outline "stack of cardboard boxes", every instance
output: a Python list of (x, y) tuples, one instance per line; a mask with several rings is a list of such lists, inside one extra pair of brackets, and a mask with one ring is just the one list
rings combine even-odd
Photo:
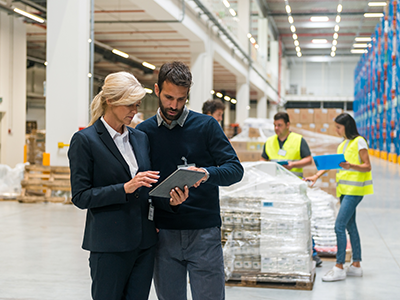
[(334, 122), (335, 117), (344, 111), (341, 109), (287, 109), (287, 113), (289, 114), (290, 123), (292, 128), (296, 127), (318, 133), (336, 136)]

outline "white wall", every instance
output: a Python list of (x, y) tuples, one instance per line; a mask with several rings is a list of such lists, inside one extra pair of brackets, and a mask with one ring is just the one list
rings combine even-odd
[(8, 165), (13, 168), (18, 163), (23, 162), (23, 151), (25, 142), (26, 96), (26, 29), (22, 19), (11, 16), (0, 10), (0, 96), (2, 99), (0, 106), (1, 121), (0, 128), (0, 163)]
[(354, 72), (357, 62), (355, 61), (311, 62), (303, 60), (297, 63), (289, 65), (289, 85), (298, 84), (298, 95), (302, 95), (302, 88), (305, 89), (305, 94), (309, 95), (324, 96), (353, 96), (354, 90)]

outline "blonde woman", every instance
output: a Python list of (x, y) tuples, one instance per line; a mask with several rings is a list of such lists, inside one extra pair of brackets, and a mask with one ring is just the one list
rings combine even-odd
[[(335, 118), (336, 133), (345, 139), (338, 147), (337, 153), (343, 153), (346, 161), (340, 164), (343, 169), (337, 173), (337, 195), (340, 199), (341, 204), (335, 224), (335, 231), (337, 239), (337, 246), (336, 265), (327, 274), (322, 277), (322, 281), (334, 281), (345, 280), (347, 276), (356, 276), (361, 277), (363, 273), (360, 263), (361, 261), (361, 245), (358, 231), (356, 223), (356, 208), (366, 194), (373, 194), (373, 188), (371, 170), (371, 165), (368, 153), (368, 146), (366, 141), (358, 132), (355, 121), (348, 113), (342, 113)], [(349, 234), (353, 253), (353, 262), (346, 271), (344, 268), (347, 241), (346, 233), (346, 228)], [(321, 170), (314, 175), (305, 179), (314, 183), (321, 176), (326, 172)]]
[[(92, 116), (89, 127), (73, 134), (68, 154), (71, 172), (72, 201), (78, 208), (88, 210), (82, 248), (90, 252), (89, 264), (92, 281), (92, 296), (94, 300), (148, 299), (153, 271), (155, 247), (157, 236), (153, 218), (154, 209), (148, 195), (150, 187), (159, 180), (158, 171), (151, 171), (149, 155), (149, 143), (146, 135), (142, 132), (126, 126), (130, 124), (146, 91), (132, 74), (125, 72), (119, 72), (106, 76), (101, 92), (94, 98), (91, 106)], [(188, 191), (171, 191), (170, 205), (178, 205), (188, 197)]]

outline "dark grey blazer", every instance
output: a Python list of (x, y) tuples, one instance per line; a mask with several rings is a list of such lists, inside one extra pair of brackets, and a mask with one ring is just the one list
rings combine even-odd
[[(75, 133), (71, 140), (68, 155), (70, 163), (71, 175), (72, 201), (76, 206), (82, 209), (87, 209), (86, 223), (82, 248), (90, 251), (101, 252), (114, 252), (131, 251), (137, 248), (148, 248), (156, 243), (157, 237), (154, 222), (148, 220), (149, 205), (148, 198), (149, 188), (142, 187), (131, 194), (126, 194), (123, 185), (132, 178), (128, 166), (101, 120), (99, 119), (91, 126)], [(128, 126), (130, 142), (134, 151), (140, 172), (151, 170), (149, 155), (149, 143), (146, 134)]]

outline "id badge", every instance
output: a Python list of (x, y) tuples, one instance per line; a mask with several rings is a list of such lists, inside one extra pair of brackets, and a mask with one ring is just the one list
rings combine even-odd
[(283, 156), (283, 157), (286, 156), (287, 151), (283, 149), (281, 149), (278, 151), (278, 155)]
[(149, 210), (148, 219), (151, 221), (155, 220), (154, 219), (154, 207), (150, 202), (149, 206)]

